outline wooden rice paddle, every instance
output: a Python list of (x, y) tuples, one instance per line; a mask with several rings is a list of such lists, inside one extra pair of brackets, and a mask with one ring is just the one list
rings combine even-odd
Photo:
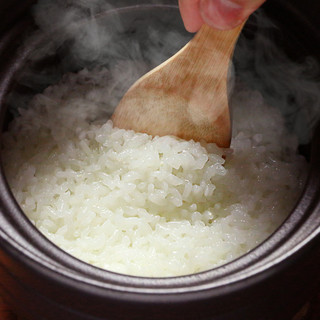
[(128, 91), (118, 105), (112, 117), (115, 126), (120, 128), (129, 129), (139, 132), (144, 132), (154, 136), (173, 135), (188, 140), (214, 142), (221, 147), (229, 147), (231, 138), (231, 126), (228, 102), (227, 85), (227, 79), (229, 66), (236, 42), (244, 24), (232, 30), (226, 31), (215, 30), (205, 25), (200, 30), (190, 42), (175, 55), (162, 64), (139, 79)]

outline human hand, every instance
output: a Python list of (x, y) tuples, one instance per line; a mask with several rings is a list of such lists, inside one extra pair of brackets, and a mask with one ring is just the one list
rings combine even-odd
[(201, 26), (205, 23), (214, 28), (222, 30), (232, 29), (243, 22), (252, 13), (261, 5), (266, 1), (264, 0), (179, 0), (179, 4), (181, 13), (186, 29), (191, 32), (195, 32), (199, 30)]

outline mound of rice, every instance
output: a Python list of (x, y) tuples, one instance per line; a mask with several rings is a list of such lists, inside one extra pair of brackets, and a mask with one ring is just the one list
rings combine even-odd
[(8, 132), (4, 134), (2, 155), (5, 171), (12, 190), (20, 206), (36, 227), (48, 238), (67, 252), (93, 265), (120, 273), (143, 276), (174, 276), (195, 273), (215, 267), (236, 258), (252, 249), (269, 236), (284, 220), (293, 208), (304, 184), (307, 163), (304, 158), (297, 154), (297, 139), (287, 133), (281, 114), (275, 109), (265, 104), (260, 94), (243, 89), (233, 97), (234, 138), (230, 149), (222, 150), (215, 145), (181, 140), (171, 136), (159, 137), (113, 128), (112, 122), (106, 120), (108, 98), (111, 93), (107, 89), (108, 70), (102, 69), (66, 75), (59, 84), (47, 88), (44, 93), (35, 96), (28, 110), (20, 110), (21, 115), (12, 122)]

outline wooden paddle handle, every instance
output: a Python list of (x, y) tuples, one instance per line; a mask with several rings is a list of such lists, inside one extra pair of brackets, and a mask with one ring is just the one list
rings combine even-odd
[(231, 30), (223, 30), (223, 31), (211, 28), (207, 25), (203, 25), (199, 31), (195, 36), (188, 44), (185, 48), (190, 56), (197, 65), (198, 70), (202, 69), (206, 73), (213, 73), (216, 75), (225, 76), (233, 54), (236, 43), (245, 23), (244, 21), (242, 24)]

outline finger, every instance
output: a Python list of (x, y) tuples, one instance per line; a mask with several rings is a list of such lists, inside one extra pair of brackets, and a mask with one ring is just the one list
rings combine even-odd
[(179, 0), (179, 5), (182, 18), (184, 22), (185, 28), (190, 32), (195, 32), (199, 30), (203, 23), (203, 21), (199, 11), (199, 1), (201, 0)]
[(202, 19), (205, 23), (215, 28), (223, 30), (227, 29), (231, 29), (242, 23), (246, 19), (248, 18), (250, 14), (256, 10), (265, 0), (200, 0), (199, 6)]

